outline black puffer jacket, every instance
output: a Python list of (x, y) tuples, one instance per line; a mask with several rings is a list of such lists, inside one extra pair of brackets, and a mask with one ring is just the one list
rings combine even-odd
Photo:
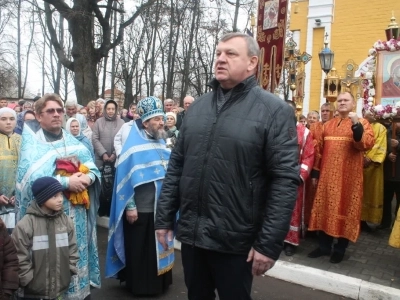
[[(177, 143), (172, 153), (157, 208), (155, 229), (171, 229), (176, 211), (180, 210), (177, 237), (182, 243), (191, 244), (201, 248), (222, 252), (247, 255), (252, 246), (257, 251), (273, 259), (278, 258), (288, 230), (299, 182), (298, 151), (296, 125), (293, 119), (293, 109), (283, 101), (257, 86), (256, 78), (253, 75), (233, 89), (231, 97), (224, 105), (218, 115), (216, 110), (217, 93), (211, 92), (197, 99), (185, 115)], [(212, 86), (215, 92), (218, 87), (218, 82), (214, 79)]]

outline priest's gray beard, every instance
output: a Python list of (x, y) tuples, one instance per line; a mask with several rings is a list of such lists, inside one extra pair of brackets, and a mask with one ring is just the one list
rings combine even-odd
[(159, 139), (163, 139), (165, 140), (168, 136), (166, 131), (162, 128), (163, 129), (152, 128), (148, 128), (147, 131), (148, 134), (153, 138), (157, 140)]

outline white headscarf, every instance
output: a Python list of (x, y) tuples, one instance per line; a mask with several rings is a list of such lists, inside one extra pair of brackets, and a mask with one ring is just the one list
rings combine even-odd
[(0, 116), (1, 116), (5, 113), (12, 113), (15, 118), (17, 118), (17, 116), (16, 112), (12, 109), (8, 107), (2, 107), (4, 108), (0, 108)]
[(77, 121), (79, 126), (79, 132), (78, 137), (81, 133), (81, 125), (79, 121), (75, 118), (71, 117), (71, 119), (70, 117), (66, 123), (65, 130), (72, 135), (70, 128), (70, 126), (73, 121)]

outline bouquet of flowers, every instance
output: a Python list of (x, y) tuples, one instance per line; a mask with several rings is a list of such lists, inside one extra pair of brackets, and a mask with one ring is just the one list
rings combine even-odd
[(379, 105), (373, 106), (367, 105), (369, 104), (364, 105), (364, 109), (371, 112), (375, 118), (376, 119), (389, 119), (397, 116), (400, 117), (400, 101), (393, 105), (383, 105), (379, 104)]

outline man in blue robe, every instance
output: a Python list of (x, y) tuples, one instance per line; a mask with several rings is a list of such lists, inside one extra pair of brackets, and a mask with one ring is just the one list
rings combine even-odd
[(118, 159), (118, 165), (116, 171), (109, 226), (110, 230), (106, 261), (106, 277), (116, 277), (125, 282), (127, 287), (134, 295), (153, 295), (162, 293), (172, 282), (172, 270), (174, 259), (173, 239), (169, 241), (169, 249), (165, 250), (156, 240), (154, 226), (154, 219), (155, 209), (170, 156), (170, 149), (166, 148), (164, 140), (166, 133), (164, 129), (164, 114), (161, 100), (155, 97), (147, 97), (138, 103), (137, 110), (141, 118), (133, 122), (133, 123)]
[[(31, 187), (34, 181), (38, 178), (46, 176), (53, 176), (64, 186), (64, 212), (73, 219), (79, 252), (78, 275), (72, 277), (70, 287), (62, 299), (81, 300), (90, 298), (90, 286), (100, 288), (100, 271), (97, 244), (96, 221), (98, 206), (98, 195), (100, 188), (100, 173), (94, 163), (89, 150), (69, 133), (62, 129), (62, 117), (64, 112), (62, 100), (57, 94), (46, 94), (35, 103), (36, 120), (29, 121), (25, 124), (22, 135), (21, 149), (17, 172), (16, 197), (17, 201), (17, 219), (20, 220), (24, 216), (29, 205), (33, 198)], [(84, 204), (72, 204), (65, 195), (84, 193), (86, 189), (88, 192), (90, 204), (86, 208)], [(86, 172), (80, 171), (68, 174), (60, 175), (59, 161), (74, 162), (80, 170), (86, 170)], [(47, 266), (50, 268), (55, 266)]]

